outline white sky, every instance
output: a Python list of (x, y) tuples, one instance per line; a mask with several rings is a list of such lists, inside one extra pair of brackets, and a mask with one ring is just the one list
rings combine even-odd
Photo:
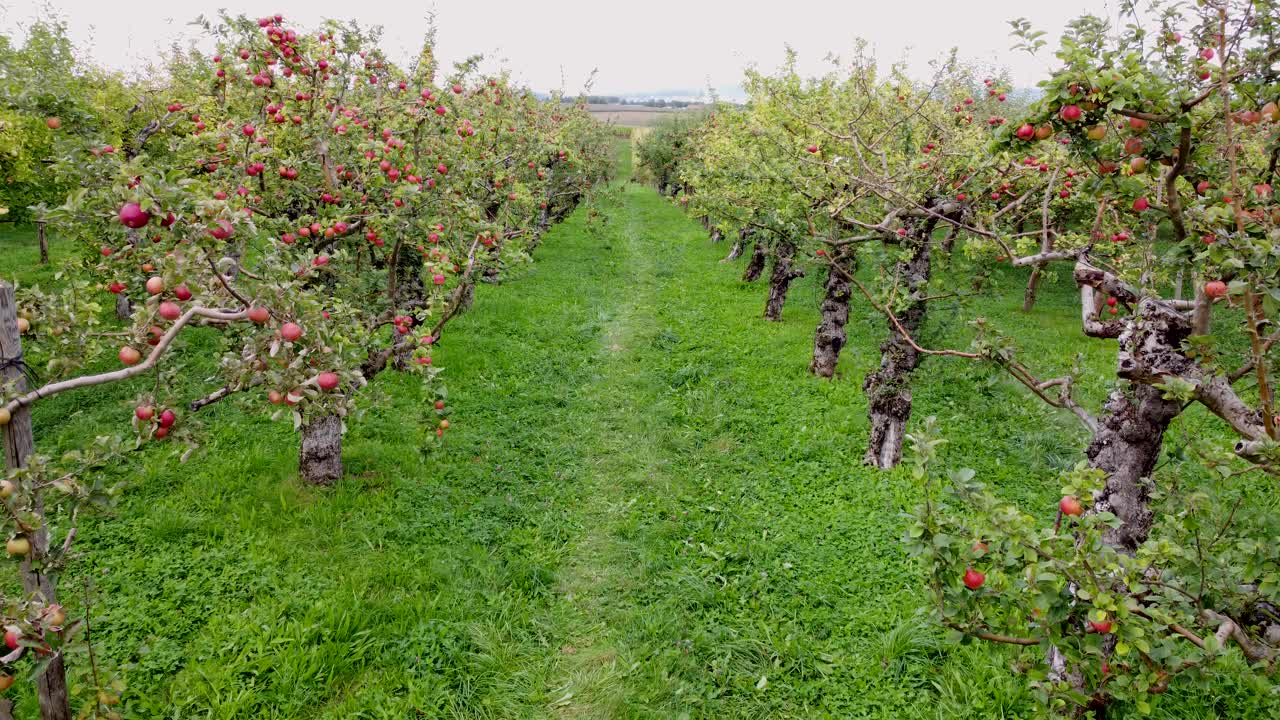
[[(1024, 0), (785, 0), (640, 0), (620, 3), (607, 0), (235, 0), (0, 0), (0, 27), (18, 31), (32, 19), (50, 11), (67, 19), (75, 41), (101, 65), (117, 68), (138, 68), (159, 49), (197, 36), (186, 23), (203, 11), (219, 7), (254, 17), (277, 12), (306, 29), (322, 18), (352, 18), (385, 28), (384, 47), (394, 59), (407, 59), (418, 49), (433, 5), (437, 13), (439, 56), (448, 63), (478, 52), (499, 61), (538, 91), (563, 87), (575, 93), (594, 67), (600, 70), (593, 92), (611, 94), (738, 84), (743, 66), (755, 63), (768, 70), (778, 64), (788, 43), (800, 53), (805, 69), (819, 69), (827, 52), (846, 53), (857, 36), (869, 39), (882, 61), (900, 60), (905, 52), (919, 75), (924, 76), (927, 61), (958, 45), (964, 58), (1009, 67), (1018, 86), (1031, 87), (1049, 68), (1063, 23), (1085, 12), (1114, 15), (1115, 0), (1031, 2)], [(1037, 29), (1048, 31), (1049, 46), (1035, 58), (1011, 51), (1008, 20), (1026, 16)]]

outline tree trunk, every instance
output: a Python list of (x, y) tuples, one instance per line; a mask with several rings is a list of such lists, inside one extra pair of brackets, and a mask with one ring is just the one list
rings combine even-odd
[(1181, 411), (1181, 403), (1162, 399), (1162, 391), (1147, 385), (1131, 384), (1126, 388), (1115, 389), (1110, 395), (1098, 423), (1098, 429), (1086, 452), (1091, 467), (1106, 472), (1108, 476), (1103, 490), (1096, 494), (1090, 513), (1109, 511), (1116, 515), (1122, 524), (1103, 533), (1104, 542), (1131, 555), (1147, 537), (1152, 525), (1153, 516), (1148, 504), (1151, 488), (1150, 475), (1161, 454), (1163, 435), (1169, 424)]
[(398, 307), (410, 305), (424, 297), (426, 293), (425, 286), (422, 276), (422, 264), (420, 255), (413, 249), (402, 243), (393, 254), (392, 265), (387, 271), (395, 274), (395, 281), (394, 292), (390, 299), (393, 305)]
[(744, 271), (742, 279), (746, 282), (753, 282), (759, 278), (763, 271), (766, 263), (767, 255), (763, 241), (757, 240), (754, 245), (752, 255)]
[(475, 288), (475, 284), (471, 282), (463, 282), (455, 291), (457, 294), (457, 309), (456, 313), (460, 314), (470, 310), (474, 302)]
[(798, 271), (794, 269), (792, 264), (796, 248), (793, 242), (784, 240), (777, 243), (774, 254), (773, 267), (770, 279), (769, 293), (764, 312), (764, 319), (777, 322), (782, 320), (782, 311), (788, 291), (793, 280), (803, 276), (803, 271)]
[(1092, 511), (1111, 511), (1123, 524), (1104, 533), (1104, 542), (1131, 554), (1147, 538), (1152, 522), (1152, 513), (1148, 506), (1151, 473), (1159, 458), (1164, 433), (1168, 425), (1182, 410), (1182, 402), (1162, 399), (1163, 392), (1150, 383), (1164, 379), (1165, 374), (1183, 375), (1182, 369), (1198, 367), (1197, 361), (1182, 353), (1182, 344), (1194, 331), (1194, 322), (1181, 313), (1166, 309), (1151, 299), (1146, 297), (1140, 301), (1133, 317), (1127, 320), (1118, 339), (1117, 375), (1129, 383), (1129, 394), (1113, 391), (1105, 407), (1106, 413), (1099, 423), (1099, 429), (1087, 452), (1091, 465), (1108, 473), (1106, 485), (1096, 497)]
[(725, 258), (720, 261), (723, 263), (729, 263), (734, 261), (742, 255), (744, 242), (744, 241), (740, 235), (739, 238), (734, 241), (729, 253)]
[(341, 458), (342, 438), (342, 418), (335, 414), (327, 414), (309, 418), (302, 428), (299, 467), (299, 475), (306, 483), (314, 485), (332, 486), (341, 478), (343, 471)]
[[(19, 565), (25, 594), (47, 604), (57, 603), (55, 575), (43, 571), (43, 560), (47, 557), (50, 542), (41, 495), (38, 489), (32, 491), (33, 501), (32, 511), (38, 520), (38, 529), (28, 538), (32, 549)], [(42, 720), (70, 720), (71, 715), (63, 655), (59, 653), (35, 681)], [(24, 467), (34, 453), (34, 440), (29, 406), (23, 406), (14, 411), (3, 431), (4, 459), (7, 468)], [(13, 287), (0, 282), (0, 359), (22, 361), (21, 337), (17, 327), (16, 302)], [(15, 363), (0, 370), (0, 381), (14, 383), (14, 389), (20, 393), (27, 389), (26, 378), (20, 365)]]
[(1195, 292), (1194, 298), (1196, 303), (1193, 313), (1193, 321), (1194, 335), (1208, 335), (1212, 317), (1212, 299), (1208, 297), (1204, 291), (1204, 283), (1201, 278), (1193, 277)]
[[(1038, 286), (1043, 274), (1044, 262), (1034, 265), (1024, 293), (1023, 312), (1031, 312), (1037, 299)], [(1047, 227), (1042, 230), (1042, 238), (1040, 246), (1040, 253), (1044, 254), (1052, 251), (1054, 247), (1054, 237)]]
[(1034, 307), (1037, 297), (1038, 286), (1042, 275), (1042, 267), (1036, 264), (1033, 268), (1027, 283), (1024, 294), (1023, 312), (1030, 312)]
[(828, 269), (824, 299), (821, 306), (821, 318), (815, 333), (813, 359), (809, 370), (820, 377), (830, 378), (834, 376), (840, 354), (846, 342), (845, 326), (849, 316), (849, 304), (851, 297), (851, 284), (845, 273), (852, 273), (852, 264), (843, 258), (833, 258), (834, 265)]
[(711, 229), (710, 234), (710, 241), (714, 243), (718, 243), (724, 240), (723, 232), (717, 227)]
[(46, 232), (46, 223), (42, 221), (36, 221), (40, 258), (40, 265), (48, 265), (50, 262)]
[[(888, 318), (889, 336), (880, 346), (882, 357), (879, 370), (868, 375), (862, 385), (868, 401), (870, 424), (870, 437), (863, 463), (882, 469), (892, 468), (901, 461), (905, 428), (912, 412), (911, 374), (919, 364), (919, 354)], [(931, 275), (930, 237), (937, 219), (930, 217), (912, 229), (909, 240), (912, 246), (912, 257), (896, 264), (895, 275), (904, 286), (899, 294), (907, 298), (907, 306), (895, 315), (906, 332), (914, 338), (923, 324), (926, 313), (925, 297)]]
[(131, 318), (133, 309), (131, 301), (126, 291), (122, 291), (116, 295), (116, 315), (118, 319), (127, 320)]

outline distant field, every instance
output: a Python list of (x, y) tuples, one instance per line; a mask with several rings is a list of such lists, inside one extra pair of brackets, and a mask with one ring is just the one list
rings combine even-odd
[(650, 127), (668, 118), (700, 108), (676, 109), (653, 108), (641, 106), (608, 104), (610, 105), (594, 104), (587, 106), (588, 111), (599, 120), (626, 127)]

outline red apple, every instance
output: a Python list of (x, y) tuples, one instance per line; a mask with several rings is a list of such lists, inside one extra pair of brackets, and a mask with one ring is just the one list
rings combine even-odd
[(964, 585), (971, 590), (977, 590), (984, 584), (986, 575), (970, 567), (966, 569), (963, 578)]
[(1218, 298), (1226, 296), (1228, 292), (1228, 287), (1225, 282), (1218, 280), (1214, 280), (1205, 284), (1204, 289), (1205, 294), (1211, 298)]
[(337, 373), (329, 372), (319, 373), (316, 379), (317, 385), (322, 389), (327, 391), (332, 390), (338, 386), (340, 381), (340, 377)]
[(166, 409), (159, 415), (158, 423), (161, 428), (166, 429), (174, 425), (177, 419), (176, 414), (170, 409)]
[(120, 222), (128, 228), (136, 229), (146, 226), (151, 217), (149, 213), (143, 211), (138, 203), (127, 203), (120, 208), (118, 215)]
[(172, 321), (176, 320), (180, 317), (182, 313), (181, 309), (177, 303), (170, 301), (165, 301), (159, 304), (158, 313), (164, 319)]
[(1030, 124), (1023, 124), (1016, 130), (1016, 136), (1020, 139), (1029, 141), (1036, 136), (1036, 128)]
[(154, 295), (162, 293), (165, 289), (164, 279), (158, 276), (153, 276), (147, 280), (145, 287), (148, 293)]
[(1083, 508), (1078, 499), (1074, 496), (1069, 495), (1062, 498), (1059, 505), (1061, 512), (1066, 515), (1073, 516), (1078, 516), (1082, 514)]
[(1134, 200), (1132, 207), (1134, 211), (1139, 212), (1146, 211), (1149, 207), (1149, 202), (1146, 197), (1141, 197)]
[(301, 338), (303, 331), (301, 327), (295, 323), (291, 322), (286, 322), (281, 326), (280, 333), (281, 338), (289, 342), (294, 342)]
[(248, 318), (253, 322), (259, 324), (266, 323), (269, 318), (269, 312), (265, 307), (257, 306), (249, 309), (248, 313)]
[(47, 127), (55, 130), (61, 128), (61, 120), (57, 117), (48, 117), (45, 122)]
[(142, 421), (150, 421), (154, 416), (154, 409), (149, 406), (138, 406), (135, 410), (135, 416)]
[(1071, 122), (1079, 120), (1083, 114), (1081, 107), (1077, 105), (1072, 104), (1061, 107), (1060, 116), (1064, 121)]
[(180, 301), (184, 302), (190, 300), (192, 296), (191, 290), (184, 284), (178, 286), (174, 291), (175, 297)]
[(130, 346), (123, 346), (118, 353), (118, 358), (123, 364), (131, 366), (137, 364), (141, 358), (141, 354), (137, 349)]
[(209, 234), (216, 239), (221, 240), (225, 240), (231, 237), (234, 233), (234, 226), (229, 220), (223, 219), (218, 219), (213, 227), (208, 230)]

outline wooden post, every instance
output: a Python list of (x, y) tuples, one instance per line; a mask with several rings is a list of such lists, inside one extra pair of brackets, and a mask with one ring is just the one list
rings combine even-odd
[(40, 255), (40, 265), (48, 265), (50, 262), (48, 251), (48, 246), (46, 234), (46, 223), (43, 221), (36, 221)]
[[(3, 368), (0, 374), (6, 380), (16, 382), (15, 390), (20, 393), (27, 389), (26, 379), (21, 367), (11, 362), (22, 358), (21, 338), (17, 323), (17, 306), (13, 287), (0, 281), (0, 362)], [(43, 573), (41, 561), (48, 553), (49, 539), (47, 527), (44, 523), (43, 503), (37, 492), (33, 501), (33, 513), (41, 520), (41, 527), (30, 537), (31, 551), (21, 564), (21, 574), (25, 592), (45, 603), (56, 603), (56, 581), (53, 575)], [(60, 653), (48, 666), (44, 674), (37, 678), (37, 690), (42, 720), (72, 720), (63, 658)], [(34, 441), (29, 407), (23, 406), (13, 411), (10, 421), (4, 428), (4, 453), (6, 468), (23, 468), (34, 451)]]

